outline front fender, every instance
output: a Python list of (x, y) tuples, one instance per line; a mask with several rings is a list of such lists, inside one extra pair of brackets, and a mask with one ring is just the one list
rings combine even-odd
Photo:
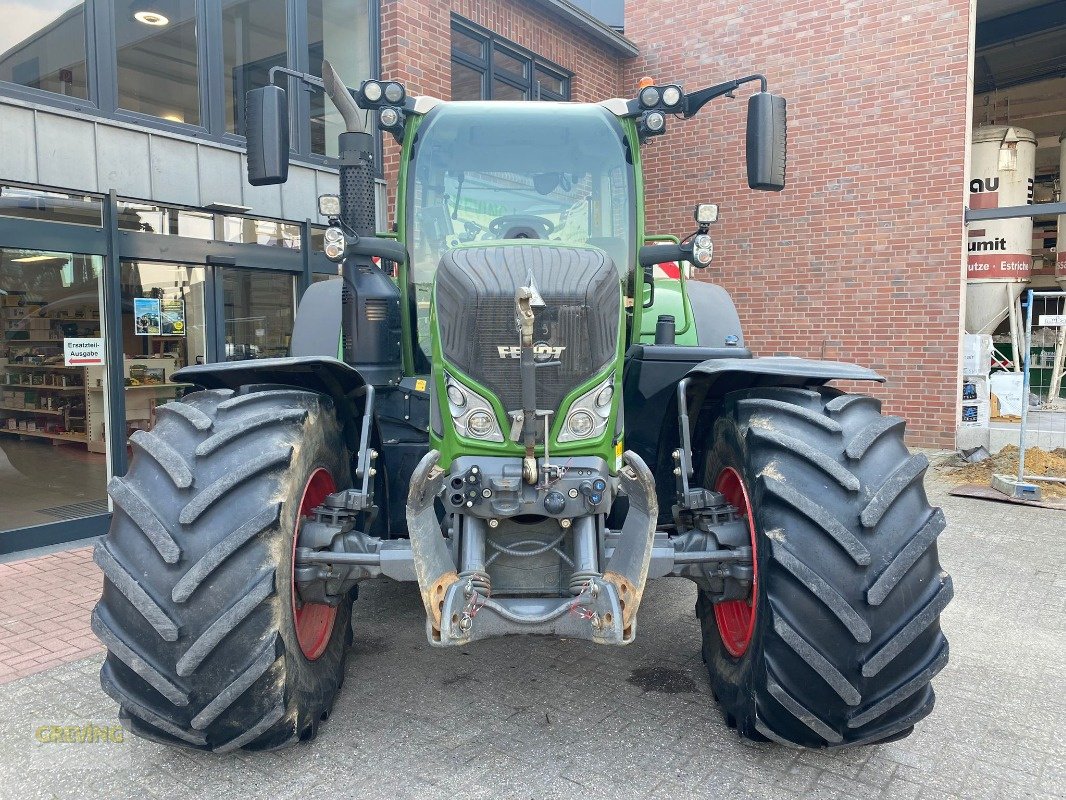
[(712, 395), (718, 397), (739, 390), (764, 387), (790, 387), (805, 388), (822, 385), (833, 380), (851, 380), (883, 383), (885, 378), (870, 369), (845, 362), (826, 361), (791, 357), (761, 357), (752, 359), (718, 358), (707, 359), (692, 367), (686, 375), (692, 390), (689, 394), (690, 401)]
[(173, 381), (195, 384), (206, 389), (229, 389), (236, 391), (243, 386), (261, 384), (301, 389), (326, 395), (332, 398), (339, 417), (344, 427), (348, 446), (353, 452), (358, 445), (358, 419), (361, 413), (362, 399), (367, 389), (367, 382), (359, 371), (341, 360), (327, 356), (301, 356), (213, 363), (187, 366), (173, 373)]

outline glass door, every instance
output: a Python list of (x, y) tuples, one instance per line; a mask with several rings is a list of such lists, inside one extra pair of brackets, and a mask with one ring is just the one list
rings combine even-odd
[(106, 485), (108, 477), (107, 447), (102, 437), (93, 437), (92, 419), (103, 419), (107, 392), (104, 358), (101, 292), (102, 256), (0, 247), (0, 516), (0, 532), (72, 520), (108, 512)]
[[(126, 430), (119, 433), (122, 441), (135, 430), (149, 428), (155, 423), (155, 409), (184, 393), (190, 387), (173, 381), (173, 373), (184, 366), (204, 362), (206, 354), (205, 269), (199, 266), (139, 260), (122, 260), (121, 265), (121, 290), (123, 361), (120, 372), (123, 382)], [(104, 433), (94, 428), (94, 435)]]
[(295, 277), (289, 273), (225, 267), (221, 268), (222, 307), (224, 342), (218, 360), (234, 361), (288, 356), (295, 313)]

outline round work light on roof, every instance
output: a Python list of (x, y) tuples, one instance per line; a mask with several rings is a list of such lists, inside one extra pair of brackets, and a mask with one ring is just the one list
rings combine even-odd
[(639, 101), (641, 105), (647, 108), (655, 107), (660, 102), (660, 92), (655, 86), (648, 86), (640, 91), (639, 96)]
[(375, 103), (381, 100), (383, 95), (383, 87), (378, 81), (367, 81), (363, 87), (362, 92), (365, 98), (371, 103)]

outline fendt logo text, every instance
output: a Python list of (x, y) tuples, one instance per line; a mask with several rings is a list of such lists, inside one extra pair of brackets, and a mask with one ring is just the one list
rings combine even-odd
[[(559, 359), (566, 348), (565, 346), (553, 346), (543, 343), (537, 343), (532, 347), (534, 359), (539, 362), (554, 360)], [(521, 358), (521, 346), (515, 345), (511, 346), (497, 346), (499, 357), (517, 359)]]

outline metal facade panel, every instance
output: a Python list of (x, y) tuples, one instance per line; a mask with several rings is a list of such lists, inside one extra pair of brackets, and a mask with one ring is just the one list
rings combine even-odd
[(193, 206), (198, 206), (200, 201), (199, 182), (199, 171), (197, 167), (197, 144), (160, 136), (155, 134), (151, 139), (151, 200)]
[(302, 221), (309, 218), (314, 222), (318, 222), (316, 184), (315, 170), (293, 165), (290, 169), (287, 183), (282, 188), (281, 194), (282, 206), (282, 217), (289, 220)]
[(34, 133), (34, 116), (32, 110), (0, 104), (0, 142), (12, 143), (16, 146), (0, 147), (0, 178), (8, 180), (24, 182), (36, 182), (38, 177), (36, 158), (37, 151)]
[(246, 173), (246, 159), (242, 154), (241, 163), (243, 205), (250, 207), (250, 214), (277, 218), (281, 216), (282, 210), (280, 185), (254, 187), (244, 182), (243, 177)]
[(213, 203), (227, 203), (241, 206), (244, 202), (241, 189), (244, 179), (242, 158), (237, 152), (199, 144), (198, 151), (199, 193), (200, 199), (198, 205), (205, 205)]
[(36, 115), (36, 133), (38, 180), (44, 185), (90, 191), (98, 191), (95, 149), (95, 132), (93, 123), (56, 114), (38, 111)]
[(146, 133), (101, 124), (97, 125), (96, 160), (99, 191), (108, 191), (113, 189), (121, 196), (142, 199), (151, 199), (151, 192), (149, 144), (150, 136)]

